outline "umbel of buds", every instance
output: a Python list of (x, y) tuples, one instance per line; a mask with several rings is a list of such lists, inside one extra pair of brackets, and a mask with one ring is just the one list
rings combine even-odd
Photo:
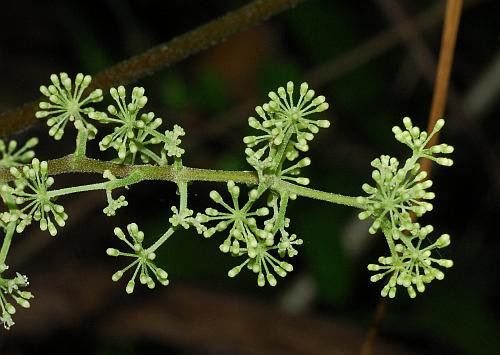
[(363, 184), (362, 189), (369, 195), (356, 200), (366, 208), (358, 214), (360, 219), (372, 218), (373, 222), (368, 230), (372, 235), (381, 229), (387, 241), (391, 256), (378, 258), (379, 264), (370, 264), (367, 268), (371, 271), (383, 271), (371, 277), (372, 281), (377, 282), (387, 275), (389, 279), (381, 292), (382, 296), (396, 297), (396, 286), (404, 286), (411, 298), (416, 297), (415, 287), (420, 293), (426, 289), (424, 285), (436, 279), (441, 280), (445, 275), (433, 265), (449, 268), (453, 265), (452, 260), (431, 257), (432, 250), (450, 245), (450, 236), (444, 233), (436, 242), (425, 247), (421, 244), (434, 229), (430, 225), (422, 228), (413, 221), (411, 214), (418, 217), (433, 209), (432, 201), (436, 195), (428, 190), (432, 184), (418, 162), (421, 158), (430, 159), (443, 166), (450, 166), (454, 163), (450, 158), (444, 157), (438, 154), (450, 154), (454, 150), (452, 146), (443, 144), (427, 147), (432, 136), (442, 129), (445, 120), (439, 119), (430, 134), (412, 125), (411, 119), (406, 116), (403, 120), (405, 130), (396, 126), (392, 129), (396, 139), (411, 148), (411, 155), (402, 166), (396, 158), (384, 155), (372, 161), (372, 165), (375, 169), (372, 173), (373, 184)]
[(54, 178), (48, 175), (48, 165), (46, 161), (41, 162), (35, 157), (29, 165), (25, 165), (21, 168), (11, 167), (10, 172), (15, 179), (15, 186), (5, 185), (0, 186), (3, 195), (8, 196), (19, 208), (3, 213), (2, 218), (5, 223), (18, 221), (16, 229), (19, 234), (34, 220), (38, 222), (42, 231), (48, 231), (51, 236), (57, 235), (57, 227), (63, 227), (68, 217), (63, 206), (54, 202), (55, 197), (51, 195), (49, 189), (54, 183)]

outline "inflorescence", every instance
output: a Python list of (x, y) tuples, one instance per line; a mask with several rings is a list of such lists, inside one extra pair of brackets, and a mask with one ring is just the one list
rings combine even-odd
[[(411, 155), (402, 166), (396, 158), (385, 155), (373, 160), (371, 164), (375, 169), (372, 173), (373, 185), (363, 184), (362, 188), (369, 196), (357, 198), (358, 202), (366, 208), (358, 214), (360, 219), (372, 218), (373, 222), (369, 230), (372, 235), (381, 229), (389, 246), (390, 256), (379, 258), (379, 265), (371, 264), (367, 267), (371, 271), (384, 271), (371, 277), (374, 282), (381, 280), (386, 274), (390, 277), (381, 292), (382, 296), (395, 297), (398, 284), (406, 288), (410, 297), (416, 297), (415, 287), (420, 293), (425, 290), (424, 284), (444, 277), (443, 272), (434, 267), (433, 263), (446, 268), (453, 266), (452, 260), (431, 258), (431, 251), (437, 248), (443, 248), (450, 244), (450, 236), (444, 233), (433, 245), (428, 242), (428, 235), (434, 230), (431, 225), (422, 228), (414, 220), (414, 216), (419, 217), (434, 208), (431, 202), (436, 195), (428, 190), (432, 185), (432, 181), (427, 178), (427, 173), (421, 170), (420, 158), (430, 159), (443, 166), (451, 166), (454, 162), (449, 158), (437, 155), (453, 153), (453, 147), (443, 144), (427, 147), (432, 136), (441, 130), (444, 125), (444, 120), (438, 120), (430, 135), (422, 131), (412, 125), (411, 119), (406, 116), (403, 120), (405, 131), (396, 126), (392, 129), (396, 139), (411, 148)], [(422, 244), (424, 240), (430, 245), (424, 248)]]
[[(329, 128), (330, 122), (315, 116), (329, 108), (324, 96), (319, 96), (304, 82), (297, 87), (291, 82), (269, 94), (270, 101), (255, 109), (257, 116), (248, 118), (248, 124), (256, 133), (244, 137), (246, 159), (258, 177), (258, 183), (244, 192), (233, 179), (227, 179), (226, 192), (211, 191), (209, 196), (215, 205), (197, 213), (188, 206), (188, 184), (191, 180), (183, 168), (181, 138), (186, 134), (182, 127), (174, 125), (172, 130), (160, 129), (164, 121), (152, 112), (142, 112), (148, 101), (143, 87), (134, 87), (130, 93), (121, 85), (108, 91), (115, 103), (107, 107), (107, 112), (98, 111), (92, 105), (103, 100), (102, 90), (98, 89), (85, 93), (91, 82), (91, 76), (78, 74), (73, 82), (66, 73), (50, 76), (51, 85), (39, 88), (49, 101), (40, 103), (36, 117), (46, 120), (50, 133), (56, 140), (61, 139), (68, 122), (73, 122), (77, 133), (75, 159), (85, 157), (87, 140), (95, 138), (98, 133), (97, 123), (114, 128), (99, 141), (99, 149), (116, 151), (112, 163), (130, 167), (130, 175), (118, 178), (109, 170), (104, 171), (103, 182), (54, 190), (48, 162), (37, 160), (32, 149), (38, 142), (34, 137), (18, 150), (17, 143), (0, 141), (0, 169), (8, 169), (11, 178), (0, 182), (0, 195), (5, 206), (0, 212), (0, 231), (4, 236), (0, 257), (0, 320), (7, 329), (13, 324), (12, 316), (16, 312), (11, 300), (23, 307), (28, 307), (32, 294), (24, 289), (28, 284), (27, 278), (18, 273), (12, 278), (5, 278), (7, 253), (14, 235), (21, 232), (35, 220), (41, 229), (54, 237), (68, 218), (63, 206), (55, 202), (59, 196), (91, 190), (103, 190), (106, 194), (107, 205), (102, 211), (108, 216), (114, 216), (120, 208), (129, 206), (124, 194), (114, 199), (112, 191), (146, 179), (142, 167), (133, 165), (139, 158), (142, 163), (171, 169), (179, 194), (179, 205), (171, 207), (168, 229), (148, 246), (144, 246), (144, 234), (135, 223), (128, 224), (125, 231), (118, 227), (114, 229), (115, 236), (128, 247), (126, 251), (109, 247), (106, 252), (110, 256), (127, 258), (130, 262), (112, 275), (112, 281), (120, 281), (129, 270), (131, 275), (125, 287), (127, 293), (133, 293), (137, 282), (150, 288), (169, 284), (168, 273), (156, 265), (156, 252), (178, 229), (193, 229), (205, 238), (220, 237), (219, 251), (242, 260), (227, 272), (229, 277), (236, 277), (245, 267), (256, 274), (258, 286), (277, 285), (277, 276), (284, 277), (293, 270), (292, 259), (298, 255), (298, 248), (304, 241), (288, 231), (291, 222), (287, 215), (288, 204), (305, 190), (320, 196), (323, 192), (298, 186), (310, 184), (309, 178), (303, 175), (303, 169), (311, 165), (311, 159), (304, 154), (320, 128)], [(429, 243), (432, 226), (421, 227), (414, 219), (431, 210), (435, 195), (429, 189), (432, 184), (418, 162), (423, 158), (430, 159), (441, 165), (450, 166), (453, 160), (441, 155), (451, 153), (454, 147), (444, 144), (427, 147), (431, 137), (443, 127), (445, 121), (439, 120), (430, 135), (413, 126), (409, 118), (403, 118), (404, 128), (393, 127), (395, 139), (411, 148), (411, 156), (401, 165), (396, 158), (385, 155), (373, 160), (373, 183), (361, 186), (368, 196), (352, 197), (328, 194), (328, 201), (356, 206), (364, 210), (358, 215), (362, 219), (372, 218), (370, 233), (383, 232), (391, 255), (378, 258), (378, 264), (369, 264), (368, 269), (376, 273), (371, 278), (373, 282), (386, 278), (387, 282), (381, 292), (382, 296), (395, 297), (397, 286), (404, 286), (411, 297), (425, 290), (425, 285), (444, 276), (441, 269), (451, 267), (453, 261), (436, 257), (436, 250), (450, 245), (450, 235), (444, 234)]]
[(41, 85), (40, 92), (50, 100), (39, 103), (40, 110), (36, 112), (36, 118), (48, 118), (46, 122), (49, 127), (49, 135), (58, 140), (63, 137), (66, 126), (68, 122), (72, 121), (77, 129), (85, 128), (88, 131), (90, 140), (96, 135), (97, 131), (96, 127), (89, 122), (87, 116), (93, 112), (94, 108), (88, 105), (100, 102), (103, 98), (103, 94), (101, 89), (96, 89), (85, 97), (83, 95), (91, 82), (91, 76), (78, 73), (73, 83), (66, 72), (59, 75), (53, 74), (50, 77), (52, 84), (48, 86)]

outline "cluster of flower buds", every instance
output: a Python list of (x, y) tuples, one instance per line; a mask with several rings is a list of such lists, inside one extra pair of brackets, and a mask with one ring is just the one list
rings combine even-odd
[(268, 245), (265, 240), (258, 240), (257, 246), (252, 251), (252, 256), (247, 248), (240, 248), (237, 253), (233, 252), (233, 256), (241, 256), (245, 255), (246, 259), (242, 263), (228, 271), (228, 277), (234, 277), (240, 273), (245, 265), (248, 269), (257, 274), (257, 284), (261, 287), (265, 286), (266, 282), (271, 286), (276, 286), (277, 281), (272, 271), (281, 277), (285, 277), (288, 273), (293, 271), (293, 267), (290, 263), (278, 259), (269, 252), (278, 248), (274, 245)]
[[(35, 153), (32, 149), (38, 144), (38, 139), (34, 137), (26, 142), (23, 146), (19, 148), (17, 141), (11, 139), (8, 143), (1, 139), (0, 140), (0, 168), (7, 168), (18, 167), (31, 161), (35, 155)], [(15, 209), (13, 205), (16, 204), (12, 201), (12, 197), (8, 191), (12, 191), (8, 187), (6, 183), (0, 183), (0, 198), (11, 209)], [(0, 230), (7, 230), (7, 224), (14, 218), (11, 214), (12, 211), (0, 212)], [(20, 212), (18, 211), (13, 213), (16, 214)]]
[(91, 83), (91, 75), (77, 74), (73, 84), (67, 73), (60, 73), (59, 76), (53, 73), (50, 77), (52, 84), (47, 87), (43, 85), (40, 88), (41, 93), (48, 98), (48, 101), (44, 101), (39, 104), (40, 110), (36, 112), (36, 118), (47, 118), (47, 124), (50, 128), (48, 133), (57, 140), (61, 139), (68, 122), (72, 121), (77, 129), (87, 129), (88, 136), (91, 140), (97, 134), (97, 128), (87, 121), (86, 117), (95, 110), (91, 107), (85, 107), (90, 104), (102, 101), (103, 94), (101, 89), (96, 89), (87, 96), (83, 96), (84, 92)]
[(392, 226), (400, 225), (402, 220), (411, 212), (420, 217), (426, 212), (432, 210), (433, 205), (427, 201), (434, 199), (435, 194), (426, 190), (432, 186), (432, 181), (427, 179), (427, 173), (420, 170), (420, 164), (416, 163), (412, 166), (411, 170), (407, 171), (406, 166), (400, 169), (398, 159), (385, 155), (370, 162), (375, 169), (372, 173), (372, 177), (375, 183), (373, 186), (366, 183), (362, 185), (363, 191), (367, 193), (368, 197), (358, 197), (358, 202), (367, 208), (358, 215), (361, 220), (371, 217), (375, 220), (368, 231), (372, 234), (376, 233), (379, 229), (384, 219), (389, 219)]
[(21, 165), (26, 163), (30, 161), (35, 157), (35, 153), (32, 149), (38, 144), (38, 138), (34, 137), (26, 142), (22, 147), (18, 149), (18, 144), (16, 140), (12, 140), (7, 143), (4, 140), (0, 139), (0, 168), (8, 168)]
[(369, 279), (373, 282), (376, 282), (388, 275), (389, 279), (382, 289), (381, 294), (384, 297), (388, 296), (393, 299), (396, 295), (396, 287), (401, 286), (406, 288), (410, 297), (413, 298), (417, 295), (415, 288), (419, 292), (425, 292), (425, 285), (436, 279), (441, 281), (444, 277), (444, 273), (435, 266), (449, 268), (453, 266), (452, 260), (433, 257), (431, 252), (435, 249), (444, 248), (450, 244), (450, 236), (446, 234), (441, 235), (436, 241), (426, 247), (422, 247), (422, 243), (429, 233), (433, 232), (433, 227), (429, 225), (421, 228), (416, 222), (415, 227), (410, 231), (409, 235), (402, 233), (399, 238), (400, 242), (394, 246), (395, 253), (387, 257), (380, 257), (378, 260), (379, 264), (369, 264), (367, 269), (376, 273)]
[[(430, 225), (422, 228), (419, 224), (414, 222), (412, 216), (419, 217), (434, 208), (429, 201), (435, 198), (435, 194), (427, 190), (432, 186), (432, 181), (427, 178), (427, 173), (422, 170), (418, 161), (422, 158), (430, 159), (444, 166), (452, 166), (453, 160), (435, 155), (453, 153), (453, 147), (443, 143), (438, 145), (427, 147), (432, 136), (442, 129), (445, 120), (438, 120), (430, 134), (414, 126), (409, 117), (404, 117), (403, 122), (405, 130), (395, 126), (393, 130), (396, 140), (408, 146), (413, 152), (402, 167), (396, 158), (385, 155), (373, 160), (371, 164), (375, 169), (372, 173), (374, 184), (363, 184), (362, 188), (368, 196), (358, 197), (357, 202), (365, 209), (358, 214), (360, 219), (372, 218), (373, 222), (369, 229), (371, 235), (381, 229), (385, 236), (391, 252), (391, 256), (378, 258), (380, 265), (370, 264), (368, 268), (372, 271), (383, 271), (371, 277), (371, 281), (377, 281), (388, 275), (389, 281), (382, 290), (382, 296), (394, 297), (396, 293), (396, 286), (400, 285), (406, 287), (411, 298), (416, 296), (414, 285), (420, 293), (425, 290), (424, 284), (436, 279), (442, 279), (445, 275), (430, 264), (435, 263), (443, 267), (452, 267), (451, 260), (430, 258), (431, 250), (449, 245), (449, 235), (444, 234), (433, 244), (425, 248), (420, 244), (433, 229)], [(415, 245), (414, 240), (419, 240)]]
[(297, 239), (295, 235), (289, 238), (288, 233), (282, 233), (282, 237), (276, 246), (274, 228), (276, 220), (275, 215), (268, 220), (263, 222), (263, 228), (259, 227), (259, 218), (267, 217), (270, 213), (269, 207), (261, 207), (254, 210), (254, 205), (259, 197), (258, 189), (249, 190), (248, 199), (244, 204), (240, 204), (240, 189), (233, 181), (229, 181), (226, 186), (232, 201), (230, 204), (226, 203), (220, 194), (215, 190), (210, 192), (210, 198), (222, 208), (220, 211), (214, 208), (207, 208), (204, 214), (199, 213), (194, 220), (201, 225), (216, 223), (210, 227), (197, 228), (198, 232), (208, 238), (219, 232), (225, 232), (227, 236), (218, 248), (223, 252), (228, 253), (235, 257), (247, 256), (245, 261), (228, 272), (229, 277), (234, 277), (246, 266), (258, 275), (257, 280), (259, 286), (264, 286), (267, 282), (272, 286), (276, 285), (276, 279), (271, 271), (283, 277), (293, 269), (292, 265), (284, 261), (279, 260), (270, 253), (274, 250), (278, 249), (278, 254), (282, 257), (288, 254), (289, 258), (298, 254), (293, 245), (301, 245), (303, 240)]
[(48, 175), (48, 166), (46, 161), (40, 162), (37, 158), (33, 158), (31, 165), (26, 165), (19, 169), (15, 167), (10, 167), (10, 173), (13, 174), (15, 186), (13, 187), (7, 184), (1, 186), (2, 195), (7, 195), (19, 208), (3, 213), (2, 218), (5, 223), (17, 221), (16, 231), (20, 234), (33, 220), (38, 221), (42, 231), (48, 231), (50, 235), (55, 236), (57, 233), (57, 226), (63, 227), (68, 217), (63, 206), (53, 202), (54, 198), (50, 194), (49, 189), (54, 183), (54, 179)]
[[(262, 132), (262, 135), (253, 135), (244, 137), (244, 143), (248, 146), (245, 150), (248, 161), (259, 173), (271, 168), (273, 174), (281, 170), (284, 158), (292, 161), (298, 158), (300, 152), (305, 152), (309, 150), (308, 142), (312, 140), (319, 129), (329, 127), (329, 120), (317, 120), (309, 118), (311, 114), (324, 111), (330, 107), (323, 96), (315, 96), (314, 90), (310, 89), (307, 83), (301, 83), (299, 90), (299, 99), (294, 99), (294, 85), (291, 81), (285, 87), (278, 88), (277, 92), (269, 92), (270, 101), (262, 106), (257, 106), (255, 110), (259, 118), (251, 117), (247, 120), (250, 127)], [(290, 169), (295, 172), (298, 167)], [(297, 183), (306, 183), (304, 180)]]
[(454, 150), (453, 146), (444, 143), (428, 147), (427, 146), (432, 137), (442, 129), (445, 123), (444, 119), (437, 120), (435, 126), (429, 135), (426, 131), (420, 131), (419, 127), (413, 126), (411, 119), (408, 117), (403, 118), (404, 130), (397, 126), (394, 126), (392, 130), (395, 136), (396, 140), (406, 145), (415, 152), (415, 154), (422, 158), (430, 159), (440, 165), (446, 166), (450, 166), (453, 164), (453, 160), (445, 157), (437, 156), (435, 154), (451, 154)]
[[(97, 111), (90, 113), (89, 117), (103, 124), (110, 124), (115, 125), (114, 131), (104, 137), (99, 144), (101, 150), (112, 148), (117, 151), (118, 158), (115, 160), (119, 163), (133, 164), (139, 156), (144, 163), (152, 162), (161, 165), (167, 165), (167, 157), (180, 158), (185, 150), (180, 148), (181, 138), (185, 133), (181, 126), (175, 125), (172, 131), (158, 132), (159, 127), (163, 124), (161, 119), (152, 112), (140, 114), (140, 110), (144, 108), (148, 100), (143, 87), (134, 87), (131, 94), (131, 99), (128, 104), (126, 90), (122, 85), (117, 88), (111, 88), (110, 93), (116, 104), (107, 106), (108, 113)], [(158, 144), (164, 144), (159, 156), (151, 147)]]
[(138, 153), (144, 161), (149, 161), (152, 157), (148, 155), (147, 145), (158, 143), (158, 139), (153, 135), (156, 130), (162, 123), (162, 118), (155, 118), (154, 112), (144, 113), (139, 115), (139, 111), (147, 104), (147, 98), (144, 94), (145, 90), (141, 87), (134, 87), (131, 96), (131, 102), (127, 104), (127, 95), (126, 90), (122, 85), (117, 88), (110, 88), (110, 94), (117, 105), (109, 105), (107, 109), (109, 114), (98, 111), (92, 112), (89, 117), (103, 124), (111, 124), (116, 125), (112, 133), (108, 134), (100, 141), (99, 145), (101, 150), (106, 150), (110, 148), (116, 149), (118, 156), (118, 161), (122, 163), (133, 163)]
[(204, 215), (200, 213), (196, 216), (196, 220), (201, 223), (208, 223), (217, 222), (216, 225), (206, 229), (202, 234), (207, 238), (212, 236), (217, 232), (222, 232), (230, 228), (227, 237), (220, 246), (220, 250), (225, 253), (229, 252), (235, 254), (242, 248), (246, 248), (250, 256), (255, 256), (258, 244), (258, 240), (262, 239), (269, 244), (273, 244), (273, 235), (266, 230), (257, 228), (257, 221), (255, 217), (261, 217), (269, 215), (269, 209), (266, 207), (259, 208), (254, 211), (251, 210), (257, 197), (257, 191), (253, 188), (248, 194), (248, 202), (241, 206), (239, 201), (240, 189), (232, 180), (227, 183), (227, 190), (231, 196), (232, 206), (226, 203), (218, 192), (214, 190), (210, 192), (209, 196), (214, 202), (223, 207), (224, 211), (220, 211), (214, 208), (207, 208)]
[(172, 227), (176, 227), (180, 226), (184, 228), (184, 229), (188, 229), (191, 225), (196, 225), (196, 223), (195, 218), (192, 217), (194, 213), (194, 211), (190, 209), (187, 208), (179, 209), (175, 206), (171, 206), (171, 210), (173, 214), (169, 219), (170, 224), (171, 223)]
[(134, 222), (127, 226), (128, 237), (123, 230), (117, 227), (114, 230), (115, 236), (129, 246), (133, 253), (123, 252), (113, 248), (108, 248), (106, 251), (108, 255), (113, 257), (124, 256), (132, 258), (132, 262), (124, 268), (114, 273), (112, 277), (113, 281), (117, 282), (123, 277), (124, 273), (130, 269), (134, 269), (133, 274), (126, 287), (126, 292), (130, 294), (134, 291), (137, 275), (141, 284), (146, 285), (151, 289), (155, 287), (155, 282), (152, 276), (154, 276), (159, 283), (165, 286), (169, 284), (168, 273), (164, 270), (156, 266), (154, 262), (156, 255), (152, 250), (143, 248), (144, 234)]
[[(120, 195), (116, 200), (112, 196), (112, 189), (106, 189), (107, 200), (108, 204), (103, 210), (103, 213), (110, 217), (115, 216), (118, 209), (123, 207), (128, 206), (128, 202), (125, 197), (126, 196)], [(103, 177), (112, 181), (116, 180), (116, 177), (108, 170), (104, 170)]]
[[(9, 268), (4, 264), (0, 264), (0, 322), (7, 330), (14, 324), (12, 316), (17, 311), (13, 303), (15, 303), (24, 308), (29, 308), (30, 304), (29, 300), (33, 298), (33, 294), (31, 292), (22, 290), (29, 285), (27, 277), (18, 273), (17, 272), (15, 277), (11, 279), (4, 278), (2, 274)], [(9, 300), (10, 297), (13, 301)]]
[(175, 159), (177, 158), (181, 158), (185, 151), (184, 149), (180, 147), (181, 142), (182, 142), (180, 137), (184, 136), (185, 132), (183, 128), (178, 125), (174, 125), (173, 129), (171, 131), (167, 130), (162, 138), (163, 146), (161, 153), (162, 163), (161, 165), (166, 165), (167, 161), (167, 157)]

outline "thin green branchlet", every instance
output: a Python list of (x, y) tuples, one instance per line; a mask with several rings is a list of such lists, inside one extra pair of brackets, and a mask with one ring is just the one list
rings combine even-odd
[[(441, 155), (453, 152), (452, 146), (444, 144), (427, 147), (430, 138), (443, 127), (444, 121), (440, 119), (430, 135), (413, 126), (409, 118), (403, 118), (404, 128), (394, 127), (395, 139), (411, 148), (412, 155), (401, 165), (395, 158), (383, 155), (372, 162), (374, 183), (361, 186), (368, 196), (352, 197), (309, 188), (310, 179), (302, 171), (311, 165), (311, 159), (304, 155), (319, 129), (329, 127), (330, 121), (315, 117), (329, 107), (324, 96), (318, 95), (305, 82), (297, 86), (291, 82), (269, 94), (269, 101), (255, 108), (256, 116), (248, 118), (248, 124), (256, 133), (243, 138), (246, 159), (254, 171), (226, 171), (190, 168), (184, 165), (181, 139), (185, 134), (184, 129), (176, 124), (170, 131), (162, 128), (163, 120), (151, 112), (141, 113), (148, 101), (143, 87), (135, 87), (128, 96), (125, 87), (111, 88), (109, 92), (115, 104), (107, 106), (107, 112), (97, 110), (93, 105), (103, 100), (102, 89), (86, 92), (92, 77), (79, 73), (73, 81), (66, 73), (50, 76), (51, 85), (39, 88), (49, 101), (40, 103), (36, 117), (46, 119), (50, 135), (57, 140), (61, 138), (68, 122), (72, 122), (77, 132), (74, 153), (48, 162), (37, 159), (32, 149), (39, 141), (34, 137), (18, 149), (17, 142), (0, 140), (0, 195), (5, 207), (0, 210), (0, 232), (4, 236), (0, 254), (0, 321), (7, 329), (13, 325), (14, 303), (27, 308), (33, 295), (24, 289), (28, 284), (27, 277), (18, 273), (8, 279), (7, 257), (13, 239), (36, 220), (41, 230), (55, 236), (68, 220), (64, 207), (55, 200), (62, 196), (96, 190), (105, 191), (107, 204), (102, 211), (111, 218), (128, 205), (125, 194), (116, 195), (115, 191), (149, 180), (162, 180), (176, 183), (180, 202), (171, 207), (168, 216), (169, 227), (147, 247), (144, 234), (136, 223), (129, 223), (125, 229), (114, 227), (114, 234), (126, 248), (112, 246), (106, 250), (107, 255), (129, 262), (111, 276), (116, 283), (129, 273), (125, 289), (127, 293), (133, 293), (137, 282), (150, 288), (169, 284), (168, 273), (156, 263), (156, 252), (180, 229), (191, 229), (206, 238), (218, 238), (220, 252), (240, 260), (227, 273), (229, 277), (236, 277), (244, 268), (254, 273), (259, 286), (276, 285), (278, 279), (293, 271), (292, 261), (304, 241), (291, 231), (291, 220), (287, 215), (290, 203), (300, 197), (304, 197), (359, 208), (361, 219), (372, 219), (370, 234), (381, 231), (386, 240), (390, 255), (378, 258), (378, 264), (369, 264), (368, 269), (376, 273), (371, 278), (373, 282), (386, 278), (387, 282), (381, 292), (382, 296), (395, 297), (397, 286), (405, 286), (411, 298), (424, 291), (426, 283), (445, 277), (440, 268), (452, 267), (452, 261), (433, 256), (433, 251), (450, 245), (450, 235), (443, 234), (433, 242), (428, 242), (433, 226), (421, 226), (412, 219), (412, 214), (419, 217), (432, 209), (431, 201), (435, 196), (429, 189), (432, 183), (420, 168), (419, 159), (426, 158), (446, 167), (452, 165), (452, 160)], [(215, 204), (198, 213), (189, 207), (188, 183), (195, 181), (226, 182), (224, 191), (212, 190), (208, 196)], [(54, 175), (69, 172), (89, 172), (101, 174), (103, 182), (53, 189)], [(112, 132), (104, 135), (98, 143), (101, 150), (113, 149), (117, 156), (109, 162), (87, 157), (87, 144), (98, 135), (98, 124), (114, 127)]]

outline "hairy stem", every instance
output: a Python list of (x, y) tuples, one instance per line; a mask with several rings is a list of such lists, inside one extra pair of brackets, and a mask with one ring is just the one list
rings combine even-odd
[[(48, 161), (49, 175), (68, 173), (94, 173), (103, 174), (105, 170), (109, 170), (113, 175), (121, 179), (100, 183), (49, 191), (49, 196), (52, 197), (86, 191), (112, 189), (134, 184), (146, 180), (160, 180), (176, 182), (181, 181), (185, 182), (198, 181), (226, 182), (230, 180), (251, 185), (259, 185), (259, 180), (255, 172), (243, 171), (228, 171), (222, 170), (200, 169), (181, 166), (167, 166), (163, 167), (147, 165), (121, 165), (110, 162), (96, 160), (85, 157), (77, 157), (73, 155), (69, 155), (62, 158)], [(305, 187), (301, 186), (275, 178), (270, 183), (269, 187), (279, 193), (287, 192), (291, 194), (358, 208), (364, 207), (356, 201), (356, 197), (346, 196)], [(14, 178), (7, 169), (0, 169), (0, 183), (10, 181)]]
[(284, 192), (280, 197), (280, 202), (279, 213), (273, 229), (273, 234), (275, 234), (284, 226), (288, 201), (289, 199), (289, 194), (288, 192)]
[(352, 207), (359, 208), (365, 208), (362, 204), (358, 203), (356, 197), (348, 196), (334, 193), (326, 192), (298, 185), (278, 179), (273, 183), (272, 188), (278, 192), (285, 191), (301, 196), (333, 203), (340, 204)]
[(384, 220), (381, 226), (381, 229), (387, 242), (392, 257), (397, 257), (397, 253), (395, 250), (395, 245), (392, 234), (392, 227), (387, 220)]
[(76, 193), (98, 190), (111, 190), (122, 187), (135, 184), (145, 180), (140, 171), (134, 171), (130, 176), (120, 179), (99, 183), (78, 186), (65, 188), (54, 190), (49, 191), (46, 195), (50, 198)]
[(154, 244), (147, 249), (148, 254), (149, 253), (154, 252), (170, 238), (170, 236), (172, 236), (175, 231), (175, 229), (174, 227), (170, 227)]
[[(180, 200), (179, 213), (183, 213), (187, 208), (188, 202), (188, 194), (187, 181), (183, 180), (181, 180), (177, 182), (179, 192)], [(174, 163), (174, 167), (177, 171), (181, 171), (183, 167), (182, 162), (180, 159), (176, 159)]]
[(12, 238), (14, 234), (16, 226), (16, 222), (10, 222), (7, 226), (6, 234), (5, 235), (0, 252), (0, 265), (6, 264), (5, 263), (5, 261), (11, 244)]
[(74, 155), (76, 157), (84, 157), (86, 154), (87, 143), (88, 137), (88, 131), (84, 128), (80, 128), (82, 129), (78, 129), (78, 131), (76, 141), (76, 147)]
[[(448, 0), (446, 8), (445, 19), (441, 41), (441, 45), (434, 89), (431, 108), (428, 121), (428, 132), (431, 132), (437, 120), (443, 117), (446, 105), (448, 90), (458, 31), (463, 4), (463, 0)], [(424, 160), (422, 163), (422, 169), (430, 175), (431, 171), (431, 161)], [(436, 133), (429, 142), (429, 147), (438, 143), (440, 133)]]
[(271, 168), (273, 172), (277, 172), (282, 170), (281, 169), (283, 163), (286, 158), (285, 154), (286, 150), (287, 149), (290, 142), (290, 140), (293, 134), (293, 127), (289, 127), (285, 135), (277, 153), (276, 152), (274, 163), (272, 167)]

